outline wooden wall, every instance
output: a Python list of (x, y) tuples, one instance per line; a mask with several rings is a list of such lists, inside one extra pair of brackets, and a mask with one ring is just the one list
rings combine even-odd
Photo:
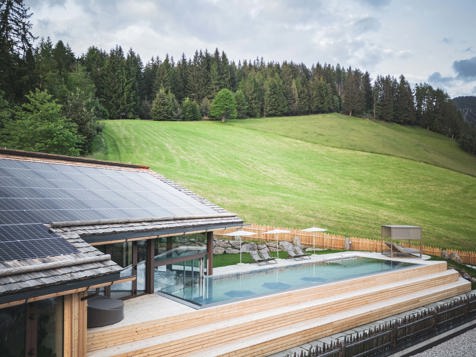
[(76, 293), (71, 295), (66, 295), (64, 298), (64, 333), (63, 335), (64, 357), (81, 357), (86, 355), (87, 335), (87, 300), (80, 300), (87, 293)]

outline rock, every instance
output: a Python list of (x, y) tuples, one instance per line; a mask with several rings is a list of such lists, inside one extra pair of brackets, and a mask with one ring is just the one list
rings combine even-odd
[(242, 246), (242, 252), (248, 252), (252, 250), (254, 251), (258, 249), (257, 248), (256, 243), (244, 243)]
[(224, 254), (225, 250), (225, 248), (221, 247), (215, 247), (213, 250), (213, 254), (218, 254), (216, 255)]
[(268, 246), (265, 244), (257, 244), (257, 249), (260, 250), (264, 249), (268, 249)]
[(449, 260), (450, 259), (454, 261), (459, 264), (462, 264), (463, 262), (462, 260), (457, 253), (453, 252), (451, 252), (449, 256)]
[(225, 254), (239, 254), (240, 252), (240, 250), (238, 249), (232, 248), (229, 248), (225, 249)]
[(215, 243), (215, 247), (219, 247), (226, 248), (230, 246), (230, 245), (229, 241), (220, 240), (216, 240)]
[(281, 243), (280, 241), (280, 247), (284, 250), (292, 250), (294, 249), (294, 245), (291, 243), (286, 241), (282, 241)]
[(450, 259), (448, 252), (446, 250), (442, 250), (441, 255), (442, 258), (445, 259)]
[(345, 250), (351, 250), (352, 244), (351, 240), (349, 240), (351, 239), (346, 237), (345, 239), (344, 246)]
[(238, 240), (233, 240), (229, 241), (231, 247), (235, 249), (240, 249), (240, 245), (243, 243)]
[(293, 244), (300, 247), (301, 246), (301, 242), (300, 237), (296, 236), (295, 236), (293, 240)]
[(463, 278), (471, 282), (472, 282), (472, 277), (466, 272), (465, 271), (461, 271), (460, 274)]

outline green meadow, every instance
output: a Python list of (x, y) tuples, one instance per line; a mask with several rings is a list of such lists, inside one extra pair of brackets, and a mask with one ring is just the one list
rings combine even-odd
[(461, 151), (454, 142), (444, 137), (419, 128), (413, 128), (334, 114), (296, 117), (236, 120), (224, 123), (207, 121), (193, 122), (167, 122), (128, 120), (104, 121), (103, 135), (96, 143), (94, 158), (148, 165), (152, 169), (192, 190), (213, 202), (237, 214), (249, 223), (298, 228), (321, 225), (333, 233), (354, 237), (379, 238), (381, 224), (405, 224), (422, 226), (424, 244), (445, 247), (476, 250), (476, 158)]

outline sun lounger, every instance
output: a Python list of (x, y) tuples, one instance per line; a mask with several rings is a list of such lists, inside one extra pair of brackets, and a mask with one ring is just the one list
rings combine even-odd
[(273, 261), (276, 262), (275, 259), (270, 257), (269, 259), (264, 258), (260, 256), (256, 250), (250, 250), (249, 252), (253, 260), (259, 265), (263, 264), (267, 264)]
[(421, 251), (417, 249), (403, 247), (395, 243), (391, 242), (385, 242), (386, 245), (390, 248), (391, 252), (391, 254), (396, 253), (401, 255), (410, 256), (417, 256), (421, 257)]
[(264, 249), (260, 251), (260, 254), (264, 260), (270, 263), (276, 263), (276, 259), (272, 257), (269, 255), (269, 251), (266, 249)]
[(294, 248), (294, 249), (297, 254), (298, 255), (306, 257), (310, 258), (309, 257), (306, 253), (304, 253), (301, 247), (296, 245)]
[(285, 251), (288, 253), (288, 257), (292, 259), (300, 260), (305, 259), (309, 259), (310, 257), (304, 253), (300, 247), (296, 246), (295, 246), (293, 251), (292, 247), (291, 247)]

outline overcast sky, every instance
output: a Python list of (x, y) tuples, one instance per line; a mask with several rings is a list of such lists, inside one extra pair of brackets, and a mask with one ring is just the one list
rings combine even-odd
[(217, 48), (234, 61), (262, 57), (266, 61), (291, 61), (305, 64), (309, 67), (317, 62), (350, 66), (369, 72), (374, 80), (377, 74), (398, 76), (402, 73), (412, 84), (426, 82), (446, 90), (451, 97), (463, 95), (476, 95), (476, 0), (235, 0), (25, 0), (32, 13), (33, 33), (37, 36), (68, 43), (77, 56), (84, 54), (91, 45), (108, 51), (119, 44), (127, 51), (130, 47), (140, 55), (144, 63), (157, 56), (163, 59), (166, 53), (179, 60), (183, 52), (190, 59), (197, 49), (213, 51)]

